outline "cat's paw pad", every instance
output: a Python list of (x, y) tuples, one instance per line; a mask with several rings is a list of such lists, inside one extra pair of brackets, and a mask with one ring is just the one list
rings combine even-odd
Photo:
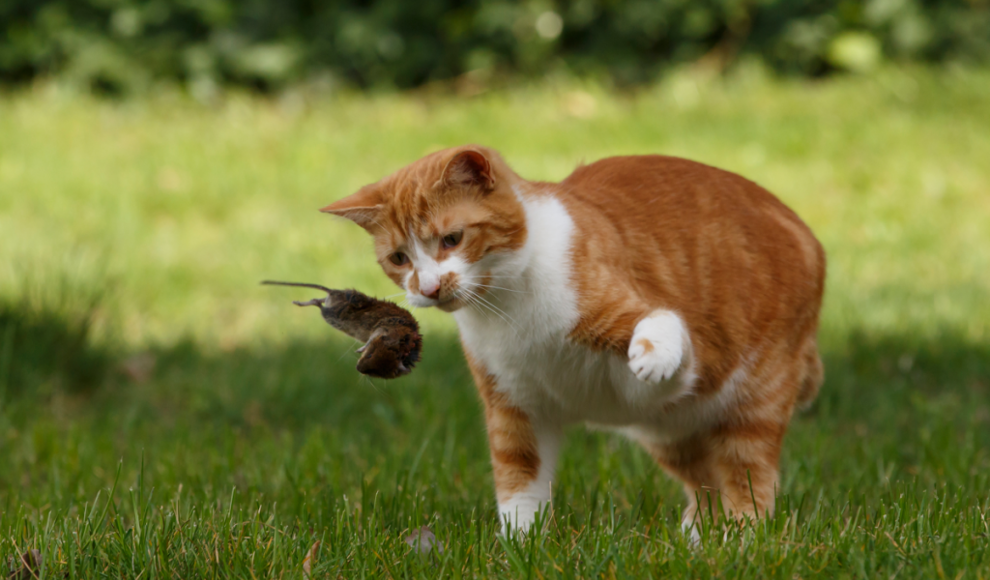
[(630, 369), (639, 380), (655, 384), (673, 377), (682, 365), (684, 354), (684, 329), (679, 318), (671, 313), (645, 319), (637, 325), (628, 352)]

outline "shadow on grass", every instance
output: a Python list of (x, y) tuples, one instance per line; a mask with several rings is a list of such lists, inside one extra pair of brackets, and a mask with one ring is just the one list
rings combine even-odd
[(826, 371), (826, 380), (820, 392), (817, 407), (836, 406), (842, 415), (852, 419), (871, 417), (880, 409), (887, 408), (899, 402), (928, 400), (933, 401), (947, 396), (968, 399), (986, 404), (990, 401), (990, 345), (967, 340), (960, 333), (948, 329), (925, 336), (899, 335), (878, 335), (859, 330), (851, 331), (841, 342), (826, 345), (822, 353)]
[[(64, 301), (59, 308), (44, 308), (28, 302), (0, 304), (0, 393), (9, 398), (40, 391), (43, 396), (59, 389), (74, 394), (97, 392), (91, 402), (101, 405), (126, 398), (157, 419), (187, 415), (218, 422), (296, 427), (308, 422), (343, 424), (373, 415), (386, 423), (402, 423), (398, 417), (421, 421), (447, 417), (460, 408), (476, 422), (478, 405), (456, 334), (440, 333), (425, 336), (423, 359), (411, 375), (392, 381), (368, 378), (356, 372), (356, 343), (328, 330), (327, 338), (207, 353), (190, 341), (150, 351), (154, 370), (149, 373), (127, 372), (125, 360), (133, 358), (93, 341), (91, 330), (98, 300)], [(822, 343), (827, 378), (811, 414), (833, 414), (851, 420), (861, 420), (898, 405), (948, 396), (980, 406), (990, 401), (990, 345), (967, 341), (960, 333), (948, 330), (920, 335), (878, 335), (858, 330)]]
[(154, 376), (147, 384), (158, 393), (149, 397), (162, 405), (154, 412), (191, 413), (204, 418), (246, 425), (264, 423), (274, 426), (296, 427), (308, 422), (328, 423), (339, 426), (352, 422), (363, 422), (370, 416), (385, 424), (398, 424), (401, 415), (412, 422), (428, 417), (447, 418), (454, 409), (461, 408), (470, 413), (475, 405), (472, 381), (456, 337), (448, 334), (428, 335), (424, 340), (423, 357), (409, 376), (388, 381), (359, 374), (356, 369), (358, 344), (328, 329), (326, 341), (296, 341), (272, 346), (234, 349), (228, 352), (205, 354), (191, 342), (153, 352), (157, 362)]
[[(307, 421), (343, 422), (370, 413), (385, 419), (395, 409), (405, 409), (424, 420), (438, 412), (442, 417), (456, 405), (470, 409), (477, 407), (473, 386), (456, 334), (437, 334), (425, 336), (423, 360), (410, 376), (394, 381), (373, 380), (356, 373), (354, 343), (331, 336), (325, 341), (303, 341), (263, 348), (240, 349), (225, 353), (205, 354), (189, 343), (159, 351), (155, 381), (161, 387), (185, 393), (192, 411), (207, 416), (236, 422), (258, 418), (277, 424), (296, 424)], [(990, 400), (990, 345), (972, 343), (948, 331), (931, 340), (900, 336), (873, 336), (855, 331), (843, 342), (823, 351), (827, 377), (811, 415), (825, 410), (853, 421), (877, 416), (878, 412), (912, 400), (935, 400), (948, 395), (965, 400)]]
[(92, 329), (99, 302), (98, 297), (77, 295), (69, 299), (58, 301), (59, 307), (53, 308), (28, 298), (0, 303), (0, 399), (28, 392), (50, 394), (54, 389), (76, 393), (90, 392), (105, 380), (114, 360), (114, 354), (108, 346), (94, 343)]

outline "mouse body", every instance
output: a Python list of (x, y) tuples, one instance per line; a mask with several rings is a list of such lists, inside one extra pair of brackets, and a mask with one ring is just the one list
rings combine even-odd
[(325, 321), (332, 326), (364, 344), (358, 351), (362, 355), (357, 364), (357, 370), (363, 374), (386, 379), (396, 378), (409, 373), (420, 358), (422, 340), (417, 321), (408, 311), (391, 302), (375, 299), (353, 289), (337, 290), (314, 284), (271, 281), (263, 281), (262, 284), (302, 287), (317, 289), (327, 293), (326, 298), (315, 298), (306, 302), (294, 301), (297, 306), (318, 306)]

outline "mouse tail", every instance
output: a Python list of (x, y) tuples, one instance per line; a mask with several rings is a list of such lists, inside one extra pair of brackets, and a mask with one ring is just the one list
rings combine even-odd
[(321, 285), (305, 283), (285, 282), (279, 281), (265, 280), (260, 283), (263, 285), (276, 285), (298, 287), (302, 287), (316, 289), (326, 292), (329, 296), (334, 291)]

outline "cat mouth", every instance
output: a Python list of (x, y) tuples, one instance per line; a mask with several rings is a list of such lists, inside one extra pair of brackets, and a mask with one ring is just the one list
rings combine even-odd
[(442, 311), (447, 312), (452, 312), (461, 308), (464, 304), (456, 295), (452, 295), (444, 299), (438, 300), (435, 306)]
[(435, 307), (445, 312), (453, 312), (466, 304), (460, 297), (454, 293), (445, 297), (439, 298), (432, 298), (423, 296), (420, 294), (406, 296), (409, 302), (414, 308), (426, 308)]

